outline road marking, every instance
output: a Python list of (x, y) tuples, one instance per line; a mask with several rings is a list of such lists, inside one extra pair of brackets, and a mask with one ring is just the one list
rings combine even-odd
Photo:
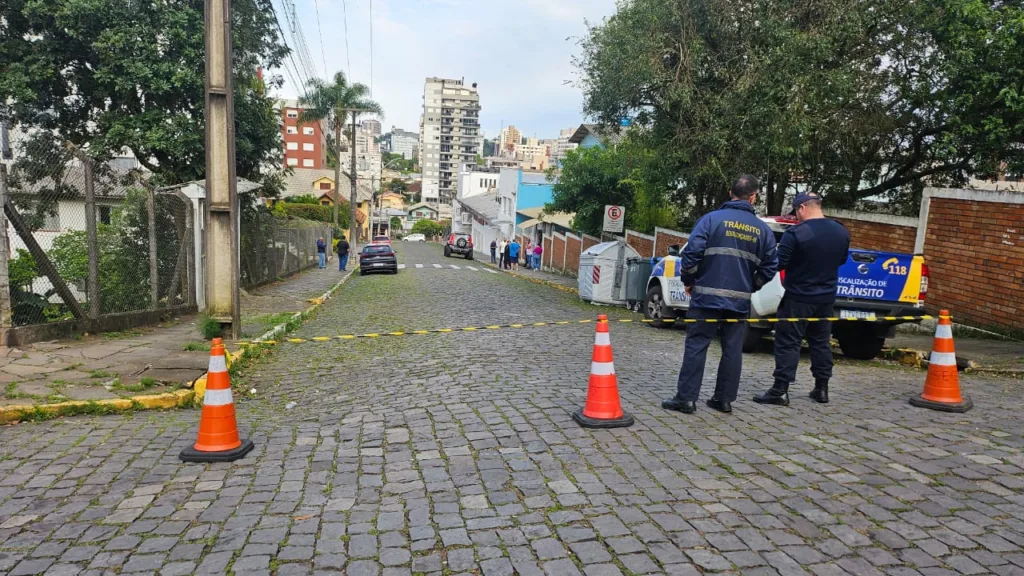
[(497, 274), (498, 272), (494, 270), (487, 268), (484, 269), (484, 270), (489, 273), (493, 274)]
[(455, 265), (450, 265), (451, 268), (455, 270), (459, 270), (461, 268)]
[(474, 272), (478, 271), (478, 269), (471, 266), (467, 266), (465, 267)]
[(442, 267), (442, 265), (438, 264), (433, 264), (433, 267), (437, 269), (441, 269)]
[(421, 269), (423, 268), (423, 264), (415, 264), (415, 266), (417, 269)]
[(406, 265), (404, 264), (399, 264), (398, 267), (398, 269), (405, 269), (406, 267)]

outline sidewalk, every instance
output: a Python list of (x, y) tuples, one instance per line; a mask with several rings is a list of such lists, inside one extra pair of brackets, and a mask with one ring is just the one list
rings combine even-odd
[[(0, 348), (0, 406), (37, 404), (75, 400), (95, 400), (123, 398), (139, 394), (157, 394), (186, 386), (206, 372), (209, 346), (197, 331), (197, 316), (175, 318), (169, 323), (120, 332), (83, 336), (77, 339), (38, 343), (16, 348)], [(330, 267), (324, 271), (314, 268), (279, 282), (261, 287), (252, 293), (243, 292), (241, 301), (243, 338), (256, 337), (310, 306), (309, 299), (318, 297), (347, 276)]]

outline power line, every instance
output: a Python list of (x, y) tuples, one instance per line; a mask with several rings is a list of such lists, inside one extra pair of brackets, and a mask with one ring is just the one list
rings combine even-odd
[(326, 62), (323, 39), (322, 35), (322, 31), (318, 7), (318, 0), (314, 0), (314, 6), (315, 4), (317, 22), (321, 51), (324, 67), (325, 78), (329, 78), (329, 73)]
[(347, 24), (347, 0), (343, 0), (343, 17), (345, 34), (346, 56), (347, 69), (347, 73), (349, 77), (349, 81), (351, 82), (351, 67), (349, 49), (349, 36)]
[[(294, 55), (294, 51), (288, 45), (287, 37), (281, 25), (280, 20), (273, 2), (269, 2), (274, 15), (275, 23), (281, 35), (281, 39), (285, 46), (289, 48), (288, 60), (282, 61), (282, 66), (289, 77), (296, 86), (296, 89), (300, 91), (308, 84), (302, 77), (298, 67), (295, 62)], [(291, 67), (288, 66), (290, 61)]]
[(370, 31), (370, 65), (369, 88), (369, 93), (371, 100), (373, 95), (373, 23), (373, 0), (369, 0)]

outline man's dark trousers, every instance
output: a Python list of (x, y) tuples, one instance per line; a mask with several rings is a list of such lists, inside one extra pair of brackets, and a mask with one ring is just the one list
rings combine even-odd
[[(830, 345), (831, 323), (827, 321), (801, 321), (797, 322), (780, 322), (776, 325), (774, 346), (776, 366), (773, 376), (776, 382), (789, 384), (795, 381), (797, 368), (801, 350), (801, 341), (806, 338), (809, 345), (812, 374), (816, 380), (828, 380), (832, 377), (833, 361)], [(834, 303), (810, 303), (802, 302), (786, 296), (779, 305), (778, 318), (827, 318), (833, 315)]]
[[(678, 379), (677, 399), (696, 402), (699, 396), (705, 368), (708, 347), (715, 336), (719, 334), (722, 350), (722, 354), (718, 370), (714, 398), (734, 403), (737, 397), (742, 366), (742, 346), (747, 326), (747, 322), (727, 323), (722, 322), (716, 323), (699, 322), (687, 325), (683, 362)], [(687, 319), (746, 319), (747, 315), (731, 311), (705, 308), (690, 308), (687, 313)]]

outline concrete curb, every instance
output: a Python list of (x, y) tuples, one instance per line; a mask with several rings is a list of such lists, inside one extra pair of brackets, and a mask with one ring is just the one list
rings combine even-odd
[[(90, 401), (71, 401), (51, 404), (29, 405), (14, 405), (0, 408), (0, 424), (28, 420), (39, 420), (86, 414), (110, 414), (138, 410), (154, 410), (190, 407), (205, 394), (206, 377), (205, 373), (183, 388), (169, 393)], [(271, 340), (275, 337), (294, 328), (332, 297), (337, 290), (343, 285), (360, 269), (357, 265), (352, 271), (319, 297), (309, 300), (313, 305), (303, 311), (295, 313), (289, 321), (278, 325), (258, 338), (257, 340)], [(234, 363), (247, 356), (247, 347), (233, 353), (227, 351), (226, 358), (228, 369)]]
[(533, 283), (548, 286), (570, 294), (577, 295), (578, 297), (578, 289), (542, 279), (533, 277), (508, 270), (504, 270), (488, 262), (482, 262), (482, 264), (489, 267), (511, 276), (529, 281)]

